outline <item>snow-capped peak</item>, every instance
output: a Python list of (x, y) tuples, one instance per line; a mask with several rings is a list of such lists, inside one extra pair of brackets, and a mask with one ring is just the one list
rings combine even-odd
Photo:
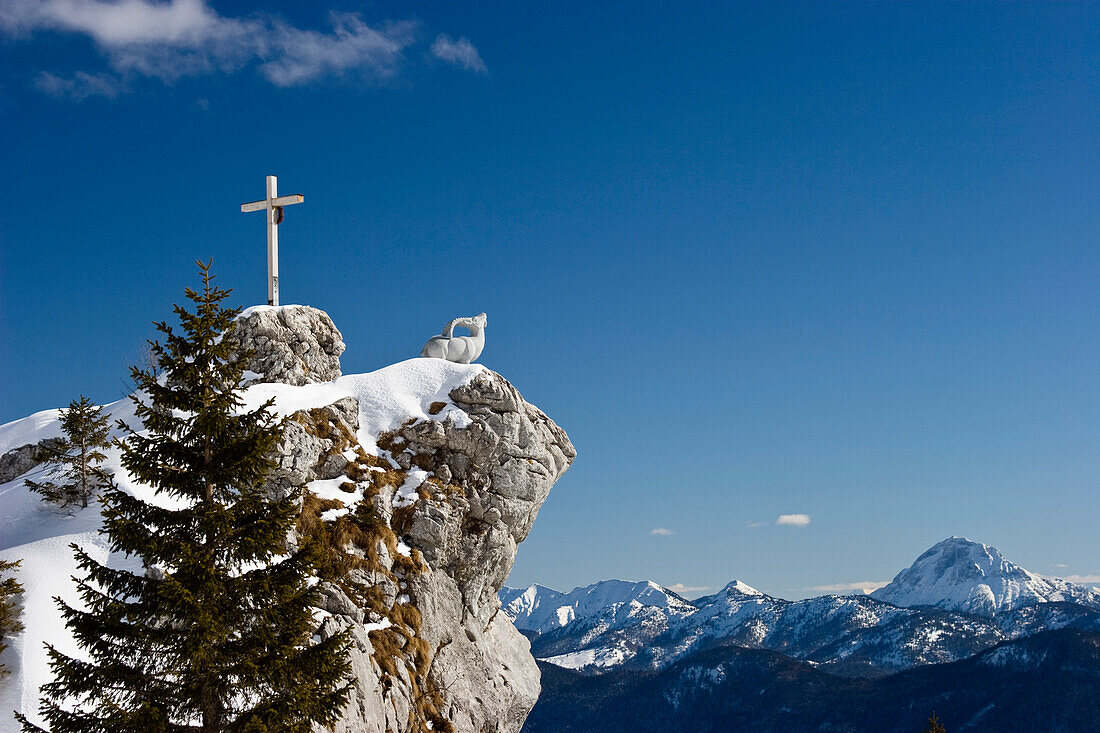
[(1005, 559), (997, 548), (959, 537), (951, 537), (938, 543), (924, 553), (908, 568), (900, 572), (891, 583), (871, 593), (871, 597), (903, 607), (930, 606), (989, 617), (1017, 608), (1044, 602), (1065, 601), (1100, 607), (1100, 594), (1087, 587), (1037, 575)]
[(609, 613), (613, 614), (621, 607), (634, 608), (654, 607), (668, 610), (671, 615), (685, 615), (695, 608), (674, 593), (651, 581), (632, 582), (619, 580), (606, 580), (584, 587), (578, 587), (567, 593), (536, 585), (523, 589), (503, 588), (500, 594), (503, 610), (517, 628), (542, 633), (564, 626), (577, 619), (593, 618)]
[(724, 587), (722, 592), (727, 595), (737, 594), (753, 596), (761, 596), (765, 595), (760, 591), (739, 580), (734, 580)]

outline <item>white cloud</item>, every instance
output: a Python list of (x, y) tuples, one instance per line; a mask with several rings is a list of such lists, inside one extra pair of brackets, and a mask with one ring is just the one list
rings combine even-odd
[(456, 40), (445, 34), (440, 34), (431, 46), (431, 52), (438, 58), (446, 62), (473, 72), (483, 74), (488, 72), (487, 67), (476, 48), (467, 38), (461, 37)]
[(1062, 569), (1064, 569), (1068, 567), (1068, 565), (1063, 563), (1057, 563), (1056, 562), (1055, 567)]
[(205, 0), (123, 0), (116, 2), (101, 0), (11, 0), (0, 7), (0, 29), (9, 35), (23, 36), (38, 32), (73, 33), (88, 36), (107, 58), (110, 66), (118, 73), (133, 73), (172, 81), (180, 77), (219, 70), (236, 70), (252, 59), (267, 57), (275, 23), (260, 17), (241, 19), (223, 17), (207, 6)]
[(651, 535), (662, 536), (670, 536), (675, 535), (675, 531), (665, 528), (659, 527), (651, 530)]
[(270, 42), (274, 58), (261, 66), (261, 71), (268, 80), (279, 86), (291, 86), (309, 81), (324, 75), (358, 69), (381, 79), (393, 77), (397, 72), (403, 59), (402, 50), (414, 42), (416, 26), (413, 22), (388, 23), (378, 28), (371, 27), (354, 14), (334, 14), (332, 18), (333, 33), (328, 34), (281, 25), (276, 26)]
[(777, 525), (784, 526), (805, 526), (809, 524), (811, 520), (809, 515), (800, 513), (798, 514), (785, 514), (778, 517), (775, 523)]
[[(405, 62), (405, 50), (417, 42), (418, 26), (414, 21), (389, 21), (371, 25), (354, 13), (330, 13), (326, 31), (294, 27), (272, 15), (258, 14), (239, 17), (222, 16), (202, 0), (0, 0), (0, 33), (12, 37), (26, 37), (43, 32), (80, 34), (93, 41), (114, 73), (114, 89), (123, 89), (125, 79), (142, 75), (171, 82), (185, 76), (236, 71), (253, 64), (272, 85), (286, 87), (308, 83), (321, 78), (351, 74), (377, 83), (397, 76)], [(36, 85), (45, 91), (75, 98), (104, 94), (111, 75), (79, 72), (69, 79), (50, 74)], [(433, 54), (447, 61), (481, 73), (487, 71), (474, 46), (465, 37), (455, 41), (442, 34), (432, 46)]]
[(52, 96), (79, 101), (95, 96), (110, 98), (116, 97), (124, 88), (120, 80), (110, 74), (90, 74), (78, 71), (71, 78), (65, 78), (46, 72), (41, 72), (36, 79), (34, 84), (37, 89)]
[(745, 524), (749, 528), (757, 528), (765, 526), (769, 526), (770, 522), (750, 521)]
[(825, 593), (842, 593), (855, 590), (859, 590), (866, 594), (878, 589), (888, 584), (889, 581), (855, 581), (857, 582), (840, 583), (808, 587), (807, 590)]
[(684, 595), (704, 592), (711, 589), (710, 587), (702, 586), (688, 586), (682, 583), (677, 583), (666, 587), (679, 595)]
[(115, 2), (100, 0), (8, 0), (0, 6), (0, 27), (12, 34), (24, 34), (40, 30), (79, 32), (90, 36), (99, 44), (107, 47), (143, 43), (194, 43), (197, 39), (214, 35), (232, 22), (221, 18), (201, 0), (170, 0), (163, 2), (148, 0), (122, 0)]
[(1063, 579), (1073, 583), (1086, 584), (1100, 584), (1100, 574), (1088, 574), (1082, 575), (1075, 574), (1064, 576)]

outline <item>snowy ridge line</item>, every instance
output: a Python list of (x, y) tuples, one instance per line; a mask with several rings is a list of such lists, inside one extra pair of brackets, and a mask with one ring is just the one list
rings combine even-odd
[(794, 601), (771, 597), (737, 580), (716, 593), (690, 602), (652, 582), (605, 581), (564, 593), (535, 584), (525, 589), (501, 589), (502, 609), (518, 628), (535, 634), (531, 648), (538, 659), (563, 667), (599, 674), (616, 668), (661, 669), (693, 653), (723, 644), (774, 650), (844, 676), (875, 676), (921, 665), (959, 660), (1008, 639), (1025, 637), (1044, 630), (1068, 627), (1100, 631), (1100, 594), (1094, 589), (1036, 575), (1005, 560), (995, 548), (961, 538), (949, 538), (931, 548), (889, 585), (870, 595), (828, 595)]

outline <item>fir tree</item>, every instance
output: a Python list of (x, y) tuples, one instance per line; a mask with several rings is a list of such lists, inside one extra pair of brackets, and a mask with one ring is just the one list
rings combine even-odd
[(923, 733), (947, 733), (945, 728), (938, 718), (937, 714), (934, 711), (930, 717), (926, 726), (924, 729)]
[(98, 490), (111, 484), (111, 474), (100, 465), (106, 457), (102, 450), (110, 445), (110, 428), (108, 420), (101, 409), (84, 396), (72, 401), (67, 409), (60, 410), (60, 420), (64, 437), (47, 442), (38, 452), (36, 458), (54, 469), (54, 480), (38, 482), (27, 479), (25, 483), (30, 490), (42, 495), (45, 500), (65, 508), (79, 503), (81, 507), (87, 508), (90, 497)]
[[(23, 591), (22, 585), (13, 577), (0, 579), (0, 654), (8, 647), (7, 640), (23, 628), (19, 620), (19, 610), (14, 598)], [(0, 575), (16, 570), (21, 562), (0, 561)], [(8, 670), (0, 664), (0, 677), (8, 674)]]
[(297, 495), (276, 499), (265, 495), (264, 484), (282, 428), (266, 404), (245, 412), (239, 387), (248, 358), (233, 335), (236, 310), (221, 307), (229, 292), (213, 286), (209, 263), (200, 263), (203, 291), (185, 290), (196, 310), (175, 306), (183, 333), (158, 322), (165, 344), (151, 343), (162, 376), (134, 367), (131, 374), (142, 389), (133, 398), (144, 432), (127, 430), (122, 462), (133, 478), (156, 489), (161, 506), (147, 503), (114, 487), (103, 494), (104, 530), (113, 551), (141, 558), (147, 568), (143, 575), (105, 567), (75, 547), (80, 568), (87, 574), (79, 584), (86, 611), (61, 604), (67, 624), (92, 661), (80, 661), (49, 648), (54, 681), (45, 685), (40, 711), (54, 733), (77, 731), (309, 732), (313, 721), (327, 726), (335, 720), (349, 693), (348, 637), (342, 633), (312, 644), (314, 594), (307, 583), (318, 562), (318, 552), (308, 543), (285, 558), (288, 534), (298, 514)]

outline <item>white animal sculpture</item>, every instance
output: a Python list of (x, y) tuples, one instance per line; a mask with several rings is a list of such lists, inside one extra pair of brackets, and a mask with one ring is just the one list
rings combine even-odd
[[(439, 358), (458, 363), (471, 363), (479, 357), (484, 347), (484, 330), (486, 326), (486, 312), (474, 317), (460, 317), (449, 322), (440, 335), (432, 338), (426, 343), (421, 352), (423, 357)], [(453, 331), (457, 326), (469, 329), (471, 336), (454, 336)]]

